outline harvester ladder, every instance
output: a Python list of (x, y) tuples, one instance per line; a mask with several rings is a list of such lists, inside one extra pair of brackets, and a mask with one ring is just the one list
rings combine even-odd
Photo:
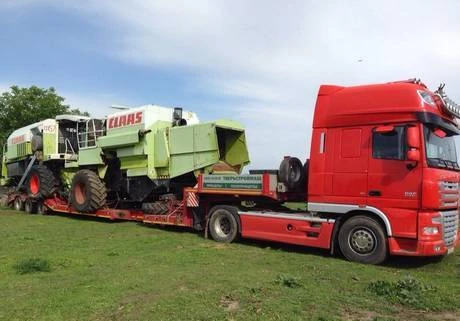
[(25, 180), (30, 172), (30, 171), (34, 164), (36, 159), (36, 155), (34, 155), (30, 160), (30, 161), (24, 173), (21, 178), (21, 179), (16, 187), (15, 191), (19, 191), (19, 190), (22, 186)]

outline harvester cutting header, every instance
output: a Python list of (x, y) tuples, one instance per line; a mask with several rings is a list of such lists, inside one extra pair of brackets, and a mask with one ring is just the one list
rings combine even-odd
[(105, 120), (82, 116), (62, 115), (33, 124), (14, 131), (8, 138), (3, 157), (2, 176), (16, 183), (17, 189), (25, 188), (30, 196), (44, 198), (48, 197), (57, 192), (70, 200), (71, 205), (80, 212), (90, 212), (103, 207), (107, 204), (139, 203), (148, 209), (163, 195), (180, 194), (185, 186), (195, 186), (197, 174), (222, 172), (238, 174), (249, 161), (244, 130), (239, 123), (227, 120), (201, 123), (195, 113), (177, 108), (169, 108), (151, 105), (120, 111), (110, 115)]

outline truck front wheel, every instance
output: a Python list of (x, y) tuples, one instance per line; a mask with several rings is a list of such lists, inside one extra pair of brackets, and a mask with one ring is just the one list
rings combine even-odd
[(342, 226), (339, 232), (338, 239), (340, 248), (342, 253), (348, 260), (366, 264), (380, 264), (387, 258), (387, 245), (385, 233), (381, 225), (373, 219), (366, 216), (354, 216), (346, 221)]
[(209, 231), (213, 239), (218, 242), (230, 243), (236, 239), (238, 235), (238, 223), (237, 219), (235, 215), (236, 209), (230, 206), (216, 206), (211, 210), (209, 224)]

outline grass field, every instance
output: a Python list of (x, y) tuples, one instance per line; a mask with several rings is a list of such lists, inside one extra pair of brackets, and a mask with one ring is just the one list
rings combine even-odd
[(460, 320), (460, 250), (440, 262), (416, 259), (392, 259), (386, 266), (367, 266), (348, 262), (340, 258), (329, 256), (328, 252), (263, 242), (243, 241), (232, 244), (220, 244), (187, 230), (143, 226), (132, 222), (111, 222), (86, 218), (29, 215), (5, 209), (0, 211), (0, 320), (246, 320)]

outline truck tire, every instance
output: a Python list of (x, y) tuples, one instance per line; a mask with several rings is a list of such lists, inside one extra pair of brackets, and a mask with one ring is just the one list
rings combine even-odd
[(286, 157), (281, 163), (279, 168), (278, 177), (280, 181), (286, 185), (289, 191), (293, 191), (300, 188), (305, 180), (304, 178), (305, 174), (304, 171), (304, 167), (299, 159), (295, 157)]
[(58, 182), (52, 171), (43, 165), (36, 165), (32, 167), (32, 168), (28, 178), (26, 186), (28, 195), (34, 198), (45, 198), (51, 196), (56, 190), (58, 186)]
[(105, 186), (97, 174), (90, 170), (85, 169), (77, 172), (73, 178), (71, 186), (70, 197), (70, 203), (78, 212), (90, 212), (95, 211), (103, 207), (106, 203), (107, 194)]
[(31, 146), (32, 152), (41, 151), (43, 150), (43, 140), (42, 136), (38, 135), (34, 135), (31, 140)]
[(339, 246), (342, 253), (348, 260), (366, 264), (379, 264), (385, 261), (388, 256), (386, 235), (381, 225), (375, 220), (366, 216), (355, 216), (345, 221), (345, 222), (340, 229), (338, 236)]
[(18, 211), (23, 211), (24, 209), (24, 203), (22, 199), (18, 196), (19, 197), (16, 197), (13, 203), (13, 208)]
[(237, 217), (237, 211), (235, 207), (229, 206), (216, 206), (211, 210), (209, 224), (209, 231), (213, 239), (218, 242), (229, 243), (233, 242), (237, 238), (239, 229)]
[(27, 199), (24, 203), (24, 211), (29, 214), (36, 214), (37, 212), (37, 203), (30, 199)]

